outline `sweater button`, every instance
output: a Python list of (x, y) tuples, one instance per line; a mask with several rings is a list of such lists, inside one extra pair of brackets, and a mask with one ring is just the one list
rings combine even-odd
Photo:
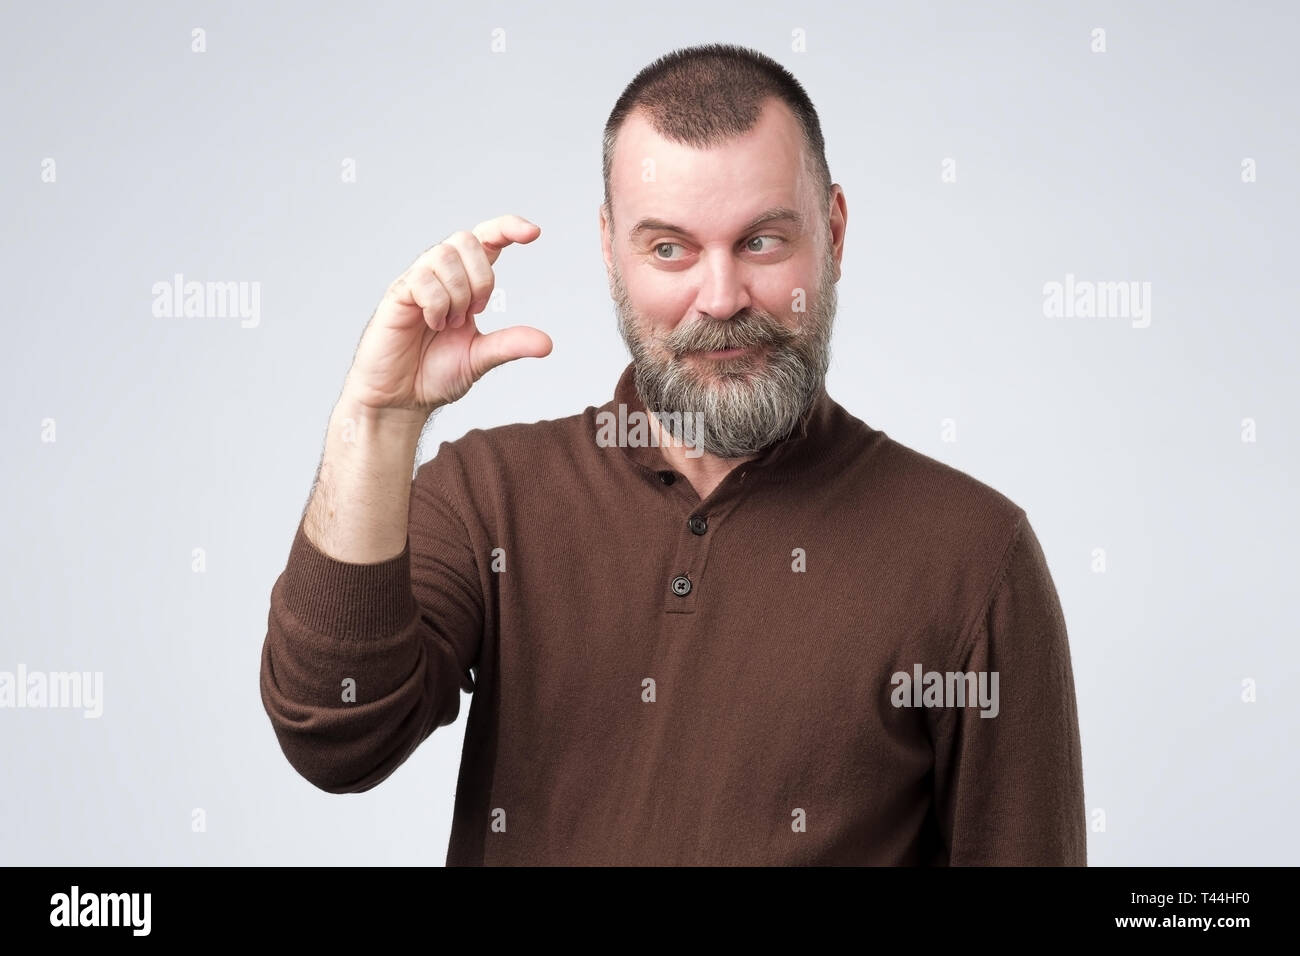
[(697, 515), (692, 515), (688, 521), (688, 526), (694, 535), (704, 535), (707, 530), (707, 521), (703, 516)]
[(684, 576), (678, 576), (673, 579), (671, 586), (673, 592), (679, 596), (685, 596), (691, 591), (691, 584), (688, 578)]
[(668, 485), (673, 485), (676, 475), (671, 471), (659, 471), (659, 477), (663, 484)]

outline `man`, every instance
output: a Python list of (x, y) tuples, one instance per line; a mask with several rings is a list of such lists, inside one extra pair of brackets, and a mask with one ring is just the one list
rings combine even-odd
[(973, 478), (897, 443), (831, 400), (824, 384), (847, 217), (844, 191), (830, 179), (817, 115), (799, 83), (771, 59), (741, 48), (713, 45), (674, 52), (643, 69), (618, 101), (606, 127), (600, 231), (619, 326), (633, 356), (608, 403), (567, 418), (469, 431), (410, 474), (420, 435), (433, 410), (458, 399), (491, 367), (551, 351), (547, 335), (524, 326), (483, 334), (474, 326), (493, 289), (492, 267), (504, 246), (536, 240), (537, 225), (506, 215), (435, 245), (392, 285), (366, 329), (332, 418), (316, 484), (273, 595), (261, 671), (262, 698), (286, 758), (313, 785), (333, 793), (365, 791), (387, 778), (431, 732), (458, 717), (461, 691), (472, 692), (447, 864), (1085, 864), (1086, 857), (1080, 745), (1066, 627), (1043, 553), (1022, 508)]

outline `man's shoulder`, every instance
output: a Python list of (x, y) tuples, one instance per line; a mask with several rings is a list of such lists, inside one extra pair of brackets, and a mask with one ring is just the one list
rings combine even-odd
[(455, 470), (480, 476), (489, 475), (504, 476), (512, 474), (533, 475), (559, 467), (573, 468), (585, 446), (595, 447), (595, 417), (598, 407), (589, 405), (581, 411), (567, 416), (469, 429), (458, 438), (441, 440), (433, 457), (420, 466), (420, 472)]
[[(874, 432), (870, 442), (851, 457), (848, 514), (839, 516), (840, 524), (852, 524), (848, 536), (861, 540), (874, 561), (889, 561), (892, 575), (914, 596), (918, 607), (925, 605), (939, 618), (950, 613), (955, 617), (941, 621), (942, 627), (964, 632), (1003, 576), (1019, 543), (1032, 535), (1026, 510), (1003, 490), (961, 468), (941, 461), (881, 432)], [(945, 600), (930, 600), (940, 592)]]
[(932, 507), (948, 505), (979, 514), (985, 513), (1007, 519), (1017, 519), (1022, 509), (1008, 495), (970, 473), (922, 452), (885, 434), (878, 445), (879, 469), (887, 478), (919, 503), (923, 502)]
[(860, 454), (854, 456), (854, 470), (861, 480), (860, 499), (869, 519), (873, 514), (893, 529), (901, 541), (930, 544), (934, 551), (972, 556), (969, 549), (989, 551), (983, 557), (996, 559), (1015, 535), (1026, 517), (1025, 510), (1005, 492), (968, 472), (922, 452), (882, 432), (876, 432)]

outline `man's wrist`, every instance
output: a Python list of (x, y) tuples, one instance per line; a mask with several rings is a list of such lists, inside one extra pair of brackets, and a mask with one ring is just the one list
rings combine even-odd
[(415, 410), (374, 408), (353, 398), (345, 391), (336, 405), (333, 415), (333, 427), (339, 430), (339, 437), (348, 442), (364, 441), (368, 443), (376, 440), (385, 443), (397, 442), (404, 446), (409, 444), (414, 450), (428, 422), (437, 409), (424, 413)]

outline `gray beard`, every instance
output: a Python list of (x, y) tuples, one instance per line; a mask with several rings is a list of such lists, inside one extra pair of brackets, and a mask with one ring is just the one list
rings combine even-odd
[[(677, 442), (723, 459), (747, 458), (788, 437), (815, 399), (824, 382), (830, 359), (829, 339), (838, 301), (833, 260), (827, 257), (817, 298), (797, 334), (780, 325), (769, 313), (748, 309), (729, 319), (682, 323), (652, 349), (629, 302), (619, 274), (615, 272), (614, 290), (619, 329), (633, 359), (636, 391), (646, 407)], [(703, 351), (765, 343), (763, 354), (711, 361), (679, 353), (686, 351)]]

